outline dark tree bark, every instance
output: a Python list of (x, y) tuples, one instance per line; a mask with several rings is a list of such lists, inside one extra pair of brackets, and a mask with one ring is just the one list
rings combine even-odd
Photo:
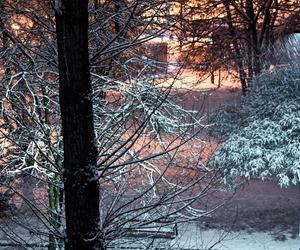
[[(8, 47), (8, 35), (6, 30), (5, 27), (4, 23), (1, 16), (0, 17), (0, 32), (1, 32), (0, 34), (2, 34), (1, 38), (2, 42), (1, 40), (2, 46), (0, 48), (2, 50), (6, 50)], [(1, 15), (3, 15), (4, 9), (4, 5), (2, 0), (0, 0), (0, 11)]]
[(62, 0), (55, 6), (56, 16), (59, 68), (60, 93), (60, 102), (62, 123), (64, 150), (64, 179), (65, 201), (66, 231), (65, 248), (83, 250), (104, 249), (99, 228), (99, 184), (97, 180), (96, 169), (97, 152), (95, 141), (92, 104), (88, 49), (88, 0)]
[(254, 67), (253, 69), (256, 76), (260, 73), (261, 69), (260, 60), (260, 48), (258, 43), (257, 24), (257, 19), (255, 15), (253, 1), (251, 0), (247, 0), (246, 3), (246, 12), (249, 19), (248, 22), (248, 30), (247, 32), (250, 37), (250, 45), (252, 48), (252, 62)]
[(242, 89), (242, 94), (245, 95), (247, 90), (246, 74), (243, 67), (242, 57), (240, 49), (236, 39), (236, 34), (235, 29), (233, 25), (232, 18), (229, 1), (226, 1), (222, 3), (224, 4), (227, 17), (227, 23), (232, 40), (233, 48), (234, 46), (235, 56), (235, 61), (238, 69), (239, 75), (240, 80)]

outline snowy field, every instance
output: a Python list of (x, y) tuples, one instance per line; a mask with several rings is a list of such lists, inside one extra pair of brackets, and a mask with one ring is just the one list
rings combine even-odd
[[(140, 238), (136, 238), (129, 244), (121, 244), (112, 249), (149, 249), (200, 250), (268, 250), (298, 250), (300, 246), (299, 231), (299, 224), (300, 198), (299, 187), (291, 187), (282, 189), (274, 182), (267, 182), (253, 181), (240, 190), (239, 190), (230, 202), (220, 209), (211, 217), (206, 218), (202, 221), (178, 225), (178, 235), (175, 239), (161, 240), (163, 243), (159, 244), (159, 248), (155, 248), (147, 247), (151, 241), (140, 240)], [(24, 231), (17, 224), (12, 225), (8, 220), (3, 220), (0, 225), (2, 230), (5, 224), (13, 229), (13, 232), (28, 243), (31, 241), (30, 235), (24, 235)], [(6, 234), (0, 230), (0, 249), (4, 250), (25, 249), (10, 245), (12, 242)], [(37, 223), (25, 213), (18, 215), (32, 224)], [(46, 249), (35, 246), (27, 249)], [(228, 192), (223, 192), (222, 196), (232, 195)], [(37, 243), (41, 244), (42, 240)]]

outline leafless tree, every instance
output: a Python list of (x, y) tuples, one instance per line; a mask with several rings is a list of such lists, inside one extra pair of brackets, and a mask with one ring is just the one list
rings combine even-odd
[[(130, 235), (154, 227), (161, 231), (163, 227), (205, 216), (219, 205), (209, 207), (205, 201), (209, 193), (218, 190), (220, 174), (207, 167), (200, 157), (201, 147), (205, 144), (198, 133), (205, 127), (205, 119), (201, 112), (183, 108), (179, 101), (178, 91), (172, 89), (172, 85), (166, 86), (163, 79), (158, 79), (148, 74), (156, 67), (158, 71), (162, 63), (145, 57), (141, 51), (149, 40), (162, 35), (174, 25), (168, 18), (167, 1), (97, 1), (89, 2), (89, 39), (81, 47), (76, 39), (69, 41), (69, 48), (63, 46), (62, 41), (67, 36), (60, 11), (67, 11), (50, 1), (42, 4), (38, 1), (22, 2), (3, 1), (1, 20), (2, 37), (1, 64), (2, 69), (1, 112), (2, 169), (0, 174), (4, 177), (2, 185), (22, 198), (37, 219), (30, 219), (18, 216), (12, 217), (13, 223), (2, 229), (17, 243), (28, 248), (36, 247), (25, 243), (29, 234), (33, 244), (43, 244), (48, 236), (48, 249), (63, 249), (65, 239), (72, 240), (65, 245), (71, 248), (74, 241), (81, 241), (81, 249), (90, 249), (94, 244), (100, 249), (119, 244), (121, 239), (130, 241)], [(66, 72), (72, 72), (65, 68), (58, 72), (56, 37), (54, 9), (60, 23), (57, 27), (61, 53), (69, 55), (73, 63), (79, 60), (82, 68), (75, 67), (71, 76), (75, 77), (83, 69), (90, 72), (90, 78), (76, 88), (75, 82), (82, 82), (79, 78), (74, 80), (74, 89), (59, 94), (58, 78), (69, 81)], [(37, 180), (43, 189), (47, 189), (47, 198), (40, 202), (23, 194), (14, 184), (24, 173)], [(80, 218), (82, 227), (73, 219), (65, 236), (65, 214), (76, 212), (78, 216), (88, 216), (83, 207), (91, 202), (97, 203), (97, 207), (89, 207), (94, 211), (92, 220)], [(77, 178), (83, 182), (82, 186), (76, 185), (78, 189), (86, 189), (84, 177), (93, 182), (93, 199), (86, 200), (89, 196), (77, 197), (84, 194), (79, 191), (71, 198)], [(87, 104), (86, 109), (71, 114), (78, 116), (87, 110), (83, 117), (64, 120), (60, 112), (70, 112), (68, 105), (79, 105), (82, 97)], [(79, 122), (84, 126), (91, 117), (95, 126), (90, 125), (81, 132), (71, 131), (70, 137), (61, 131), (61, 117), (66, 126)], [(65, 166), (75, 159), (75, 151), (65, 151), (69, 143), (78, 144), (78, 137), (83, 137), (81, 145), (76, 145), (79, 157), (78, 162), (70, 164), (70, 170)], [(73, 58), (88, 44), (89, 59), (78, 59)], [(11, 227), (22, 226), (22, 235), (15, 234)], [(91, 163), (92, 175), (86, 175), (89, 169), (85, 169), (87, 162)], [(72, 174), (66, 191), (66, 181), (63, 177), (63, 165), (65, 178)], [(72, 209), (84, 201), (81, 211)], [(71, 10), (71, 2), (65, 1), (67, 10)], [(82, 6), (83, 16), (87, 17), (86, 6)], [(91, 150), (83, 143), (89, 138)], [(73, 169), (82, 159), (84, 164), (80, 167)], [(76, 229), (85, 235), (72, 235)], [(83, 157), (92, 157), (94, 161), (84, 161)], [(60, 64), (65, 65), (66, 58), (60, 58)], [(151, 240), (146, 244), (155, 245), (156, 241)], [(92, 130), (96, 133), (94, 138), (90, 138)], [(80, 21), (74, 25), (88, 25)], [(93, 231), (92, 223), (98, 229)], [(93, 117), (88, 115), (93, 109)], [(81, 32), (76, 28), (72, 32)], [(60, 111), (59, 103), (64, 107)], [(68, 23), (70, 29), (74, 24)]]

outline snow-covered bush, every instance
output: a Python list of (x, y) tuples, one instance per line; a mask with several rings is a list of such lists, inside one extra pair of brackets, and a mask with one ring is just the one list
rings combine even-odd
[(215, 153), (211, 163), (216, 167), (222, 169), (227, 174), (226, 181), (236, 177), (244, 177), (248, 179), (255, 177), (261, 178), (263, 180), (270, 177), (276, 177), (281, 186), (287, 186), (291, 184), (296, 184), (300, 181), (297, 170), (300, 166), (300, 64), (292, 65), (284, 68), (276, 68), (271, 72), (266, 72), (253, 81), (251, 89), (249, 91), (248, 95), (244, 96), (240, 102), (234, 106), (229, 106), (225, 108), (217, 114), (216, 125), (218, 134), (223, 136), (227, 139), (219, 148)]

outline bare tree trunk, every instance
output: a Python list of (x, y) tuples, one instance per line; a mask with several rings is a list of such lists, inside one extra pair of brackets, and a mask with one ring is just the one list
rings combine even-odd
[(65, 200), (66, 232), (65, 249), (76, 249), (81, 250), (104, 249), (101, 238), (101, 233), (99, 229), (99, 184), (97, 178), (96, 171), (97, 149), (96, 151), (94, 128), (89, 65), (88, 46), (88, 0), (60, 0), (56, 7), (57, 39), (58, 45), (60, 92), (60, 102), (62, 122), (64, 150), (64, 180)]
[(211, 84), (215, 84), (215, 81), (214, 70), (212, 67), (210, 70), (210, 76), (211, 74), (210, 81), (211, 79)]
[(221, 74), (222, 76), (221, 68), (219, 68), (218, 73), (218, 88), (222, 87), (221, 86), (221, 76), (222, 78)]
[(254, 56), (253, 55), (253, 47), (252, 43), (251, 28), (249, 24), (249, 22), (248, 20), (245, 26), (246, 33), (247, 45), (247, 59), (248, 77), (248, 85), (250, 81), (251, 82), (254, 76), (253, 61)]
[(260, 53), (260, 48), (258, 40), (257, 27), (257, 21), (255, 16), (253, 2), (252, 0), (248, 0), (247, 2), (246, 0), (246, 11), (248, 18), (249, 16), (248, 25), (248, 32), (247, 32), (251, 38), (251, 40), (249, 42), (253, 49), (252, 52), (254, 52), (250, 55), (253, 55), (253, 61), (254, 69), (253, 69), (256, 76), (260, 73), (261, 69), (260, 57), (261, 51)]
[[(0, 15), (0, 31), (2, 35), (1, 39), (2, 41), (2, 48), (0, 48), (1, 49), (6, 50), (8, 47), (8, 37), (2, 17)], [(1, 15), (3, 15), (4, 9), (4, 5), (2, 0), (0, 0), (0, 11)]]
[(99, 1), (98, 0), (94, 0), (94, 7), (96, 11), (100, 6), (99, 5)]
[(224, 4), (226, 12), (227, 18), (227, 23), (231, 37), (232, 37), (232, 43), (234, 48), (235, 54), (235, 61), (237, 65), (238, 69), (239, 76), (242, 88), (242, 93), (245, 94), (246, 94), (247, 87), (246, 76), (245, 70), (243, 68), (243, 64), (242, 59), (241, 52), (236, 40), (236, 35), (232, 20), (232, 14), (231, 16), (229, 1), (226, 1), (222, 4)]

